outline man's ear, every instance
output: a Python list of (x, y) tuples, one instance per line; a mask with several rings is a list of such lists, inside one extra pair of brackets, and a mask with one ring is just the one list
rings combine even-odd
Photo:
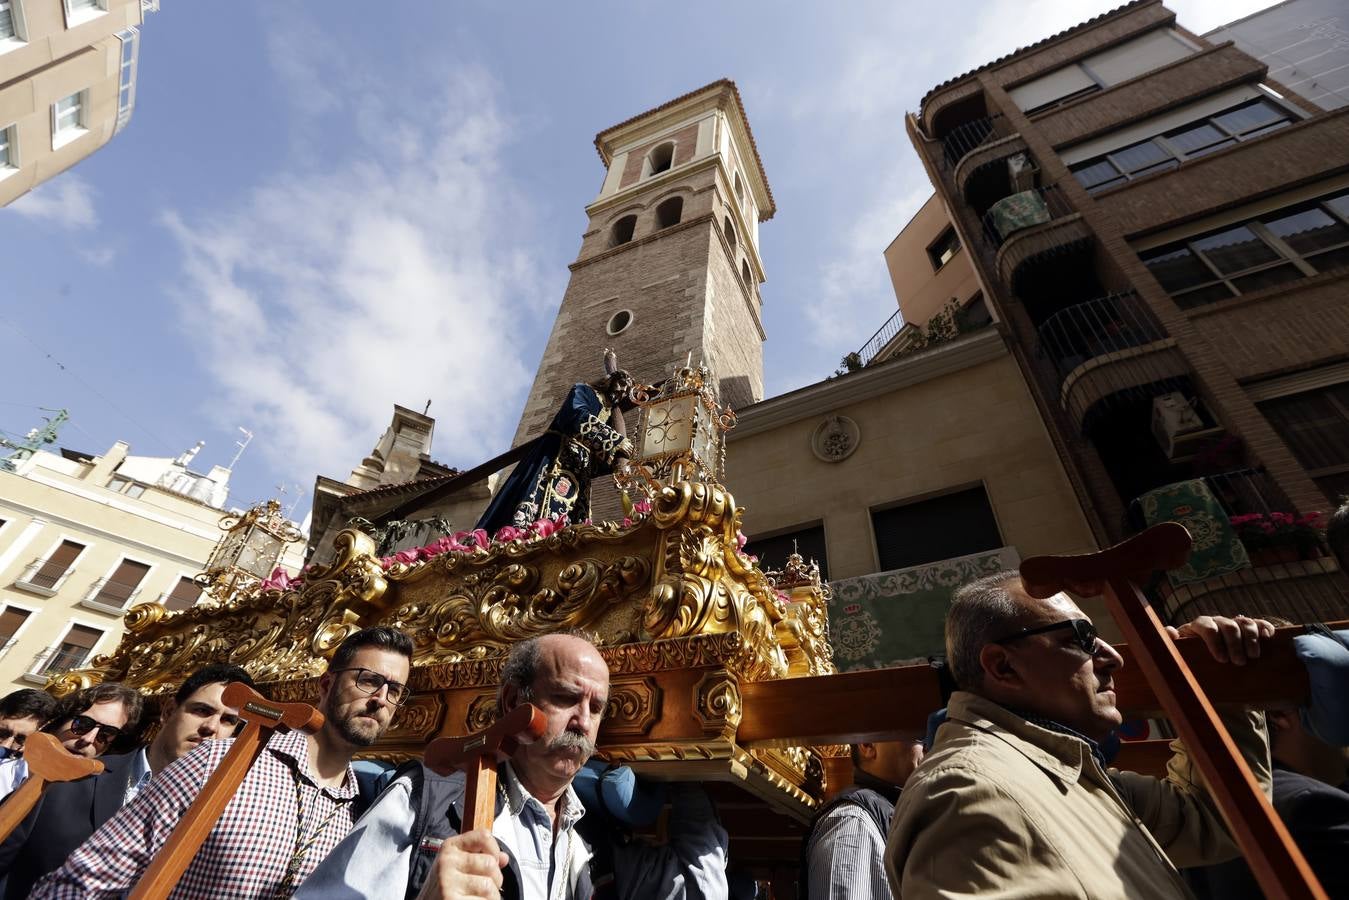
[(1013, 662), (1011, 655), (1003, 645), (990, 643), (985, 645), (980, 652), (979, 658), (985, 684), (1009, 685), (1021, 685), (1022, 679)]
[(861, 761), (866, 762), (874, 761), (877, 757), (878, 753), (874, 743), (866, 742), (862, 742), (857, 745), (858, 749), (858, 755)]
[(167, 722), (178, 706), (176, 699), (171, 697), (166, 699), (161, 706), (160, 719), (161, 723)]
[(330, 672), (326, 672), (321, 677), (319, 683), (319, 692), (320, 706), (326, 701), (335, 681), (335, 675)]
[(509, 712), (519, 705), (519, 689), (517, 685), (508, 683), (502, 686), (500, 705), (500, 711), (503, 715)]

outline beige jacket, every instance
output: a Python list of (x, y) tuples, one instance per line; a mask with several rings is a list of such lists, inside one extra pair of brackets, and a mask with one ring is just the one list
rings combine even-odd
[[(896, 897), (904, 900), (973, 897), (995, 900), (1066, 898), (1113, 900), (1192, 897), (1174, 867), (1215, 863), (1236, 856), (1237, 848), (1180, 742), (1175, 742), (1165, 780), (1100, 767), (1084, 741), (1031, 724), (1000, 706), (970, 693), (957, 692), (950, 699), (947, 722), (939, 729), (933, 749), (904, 788), (892, 822), (886, 850), (886, 869)], [(1269, 751), (1262, 713), (1245, 713), (1225, 719), (1237, 745), (1268, 794), (1271, 784)]]

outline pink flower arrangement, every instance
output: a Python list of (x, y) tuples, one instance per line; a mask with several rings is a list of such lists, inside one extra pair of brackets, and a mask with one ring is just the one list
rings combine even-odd
[(1229, 520), (1243, 544), (1250, 550), (1285, 547), (1297, 548), (1305, 559), (1320, 554), (1323, 544), (1321, 512), (1311, 512), (1300, 515), (1286, 512), (1273, 511), (1268, 513), (1253, 513), (1230, 516)]
[(491, 536), (483, 529), (457, 532), (451, 536), (443, 536), (422, 547), (402, 550), (390, 556), (380, 558), (381, 566), (386, 569), (396, 565), (410, 565), (416, 562), (429, 560), (447, 553), (469, 554), (488, 551), (493, 544), (508, 543), (512, 541), (530, 542), (543, 539), (557, 533), (569, 524), (566, 515), (551, 519), (540, 519), (526, 527), (504, 526)]
[(276, 590), (283, 591), (298, 584), (300, 580), (299, 578), (292, 579), (284, 568), (276, 567), (267, 579), (262, 582), (260, 586), (260, 590), (267, 591)]

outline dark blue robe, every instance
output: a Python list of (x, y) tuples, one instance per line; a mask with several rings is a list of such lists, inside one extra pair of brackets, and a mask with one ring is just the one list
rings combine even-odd
[(619, 455), (632, 455), (631, 443), (607, 424), (610, 410), (602, 403), (595, 387), (579, 382), (572, 387), (541, 440), (517, 466), (478, 521), (477, 526), (492, 534), (504, 526), (526, 527), (538, 520), (566, 515), (571, 523), (578, 524), (589, 517), (589, 486), (593, 477), (610, 473)]

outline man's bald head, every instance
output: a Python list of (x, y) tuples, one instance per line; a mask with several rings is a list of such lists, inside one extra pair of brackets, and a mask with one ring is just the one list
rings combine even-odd
[(512, 646), (502, 671), (502, 677), (497, 696), (498, 715), (509, 711), (505, 706), (507, 687), (514, 688), (519, 701), (528, 702), (533, 698), (534, 686), (541, 674), (554, 675), (581, 662), (589, 667), (596, 665), (603, 669), (607, 680), (607, 667), (593, 642), (577, 630), (537, 636), (518, 642)]

